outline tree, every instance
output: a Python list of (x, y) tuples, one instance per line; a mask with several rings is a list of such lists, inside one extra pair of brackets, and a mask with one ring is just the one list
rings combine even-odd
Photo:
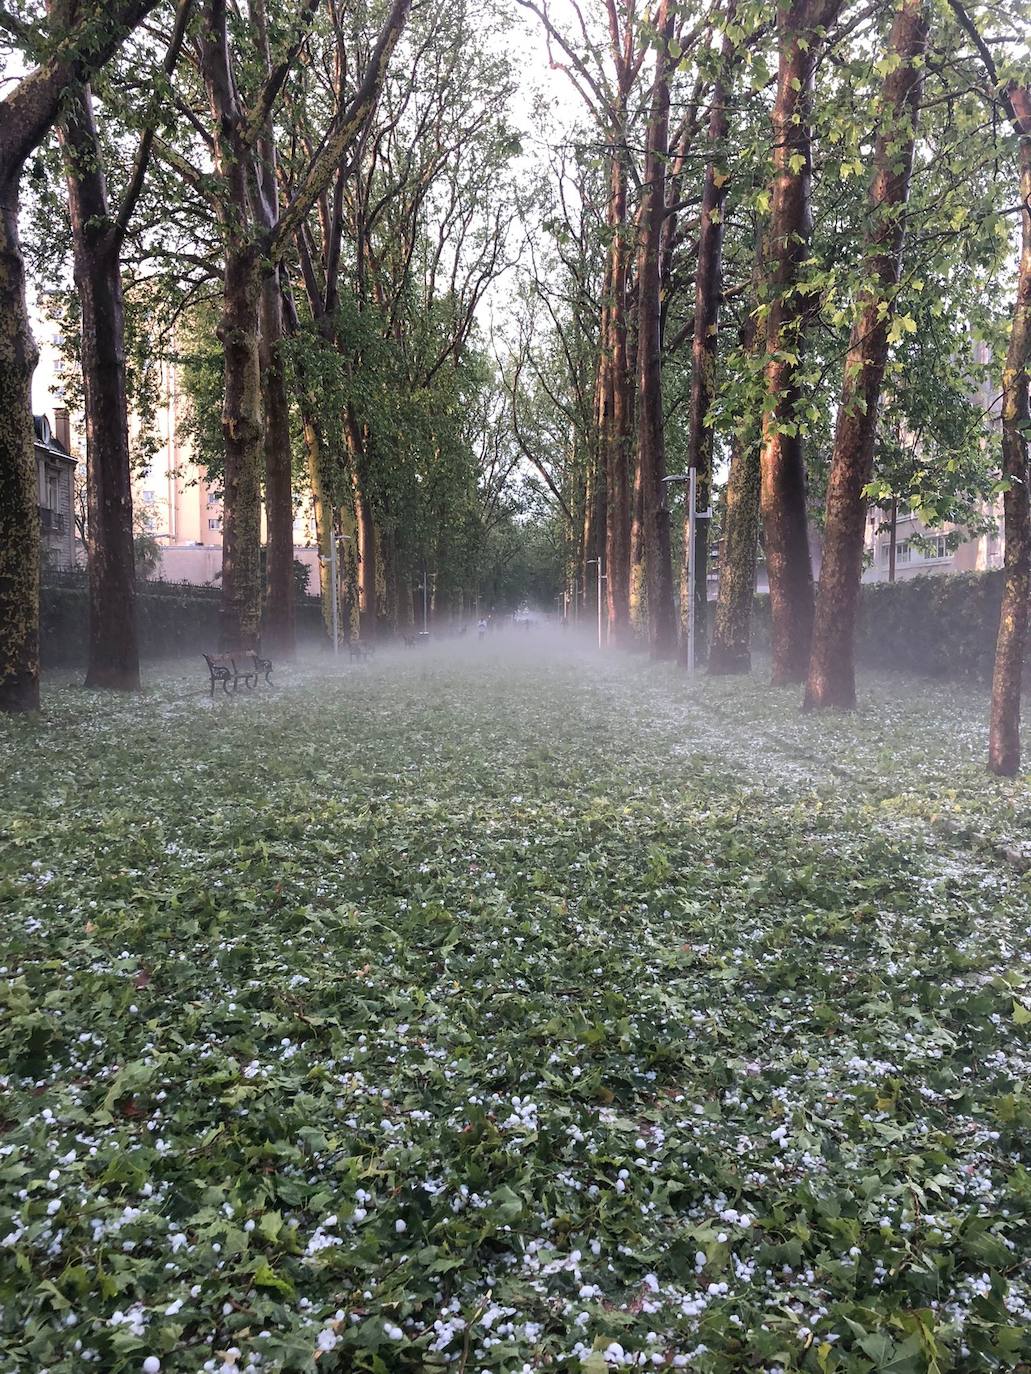
[(765, 382), (761, 459), (761, 502), (770, 593), (772, 632), (772, 677), (775, 685), (803, 681), (808, 664), (814, 600), (807, 525), (806, 476), (802, 440), (801, 361), (810, 306), (803, 291), (802, 267), (808, 256), (812, 225), (812, 145), (811, 130), (815, 67), (827, 28), (841, 7), (841, 0), (789, 0), (779, 6), (777, 16), (779, 63), (776, 97), (772, 112), (774, 177), (768, 239), (771, 292), (767, 318)]
[(670, 515), (665, 496), (665, 444), (662, 381), (660, 238), (665, 205), (665, 167), (669, 149), (670, 51), (676, 15), (668, 0), (661, 0), (655, 20), (657, 43), (646, 148), (644, 185), (639, 217), (638, 288), (638, 458), (641, 474), (643, 524), (649, 615), (649, 640), (653, 658), (670, 658), (676, 653), (676, 629), (670, 539)]
[[(635, 392), (630, 343), (632, 236), (629, 220), (629, 189), (640, 180), (629, 142), (632, 96), (642, 68), (647, 46), (639, 38), (640, 19), (635, 1), (604, 0), (605, 38), (593, 38), (579, 15), (580, 45), (553, 22), (547, 9), (527, 0), (520, 0), (544, 25), (552, 67), (562, 69), (583, 101), (603, 143), (608, 182), (605, 194), (604, 261), (597, 313), (597, 337), (591, 445), (588, 474), (590, 493), (585, 509), (580, 581), (587, 586), (587, 561), (601, 558), (607, 571), (605, 585), (607, 638), (612, 645), (625, 645), (631, 636), (631, 535), (632, 513), (631, 479)], [(661, 233), (661, 212), (655, 211), (655, 233)]]
[(1005, 776), (1016, 775), (1020, 762), (1020, 711), (1023, 662), (1027, 640), (1029, 600), (1031, 593), (1031, 499), (1029, 495), (1028, 435), (1031, 430), (1029, 390), (1031, 383), (1031, 87), (1012, 79), (1003, 82), (988, 43), (960, 0), (950, 0), (951, 7), (981, 58), (991, 82), (993, 98), (1001, 102), (1017, 140), (1021, 247), (1009, 342), (1004, 366), (1002, 403), (1005, 560), (1004, 585), (992, 686), (988, 771)]
[[(735, 0), (728, 0), (722, 22), (724, 33), (717, 71), (710, 95), (707, 134), (708, 151), (703, 184), (695, 281), (688, 449), (688, 467), (697, 473), (697, 501), (700, 509), (707, 509), (711, 503), (714, 431), (710, 412), (716, 393), (719, 315), (722, 295), (722, 264), (724, 233), (724, 209), (730, 182), (727, 141), (730, 128), (729, 107), (732, 77), (740, 45), (734, 35), (737, 8)], [(694, 531), (694, 613), (696, 657), (705, 660), (708, 602), (707, 574), (708, 522), (697, 520)], [(688, 569), (692, 533), (689, 515), (685, 518), (681, 587), (681, 658), (686, 659), (689, 584)], [(736, 488), (734, 505), (736, 516), (743, 493)], [(736, 476), (742, 476), (740, 463)]]
[(1020, 765), (1019, 736), (1022, 669), (1027, 637), (1028, 604), (1031, 591), (1031, 503), (1029, 497), (1028, 435), (1031, 425), (1028, 394), (1031, 377), (1031, 89), (1012, 84), (1007, 92), (1013, 124), (1019, 140), (1019, 190), (1022, 244), (1010, 339), (1003, 374), (1003, 475), (1007, 485), (1004, 495), (1005, 577), (993, 679), (989, 747), (989, 770), (1000, 775), (1015, 775)]
[[(741, 390), (742, 413), (733, 432), (723, 520), (723, 542), (712, 639), (708, 657), (708, 673), (713, 676), (747, 673), (751, 671), (751, 617), (755, 588), (760, 519), (760, 444), (762, 391), (760, 335), (756, 320), (758, 301), (752, 297), (741, 332), (741, 364), (746, 383)], [(756, 249), (754, 279), (756, 285), (762, 270), (762, 246)]]
[[(68, 88), (58, 129), (65, 164), (76, 285), (80, 307), (81, 342), (79, 355), (83, 381), (87, 464), (87, 503), (86, 542), (88, 561), (90, 624), (86, 686), (133, 690), (140, 687), (135, 604), (135, 557), (125, 351), (125, 313), (120, 257), (126, 232), (142, 188), (152, 144), (154, 111), (150, 111), (150, 125), (143, 134), (121, 204), (112, 210), (89, 85), (81, 84)], [(180, 0), (164, 67), (165, 77), (173, 69), (183, 42), (190, 6), (187, 0)]]
[(47, 28), (40, 35), (11, 20), (31, 53), (43, 37), (46, 54), (0, 104), (0, 710), (22, 713), (39, 707), (39, 604), (40, 537), (36, 505), (36, 483), (30, 384), (37, 357), (29, 320), (18, 226), (22, 169), (54, 123), (64, 91), (84, 83), (109, 60), (121, 43), (158, 0), (108, 0), (103, 4), (85, 5), (70, 28)]
[(905, 218), (916, 137), (929, 18), (924, 0), (901, 0), (886, 48), (887, 75), (879, 108), (867, 244), (869, 259), (846, 358), (827, 496), (823, 555), (805, 700), (806, 708), (855, 706), (854, 637), (866, 522), (866, 489), (871, 477), (881, 389), (890, 341), (902, 333), (907, 317), (895, 320), (895, 300), (901, 274)]
[[(270, 64), (264, 10), (256, 9), (250, 28), (231, 25), (226, 0), (205, 0), (198, 58), (210, 111), (213, 176), (202, 176), (185, 157), (163, 144), (163, 155), (211, 205), (220, 231), (224, 263), (220, 337), (224, 351), (222, 640), (225, 648), (255, 647), (260, 635), (263, 597), (260, 549), (261, 477), (267, 469), (261, 371), (260, 317), (263, 283), (275, 278), (284, 252), (352, 149), (360, 142), (374, 112), (390, 56), (406, 21), (411, 0), (393, 0), (354, 91), (333, 104), (328, 119), (295, 178), (287, 204), (277, 207), (269, 123), (310, 28), (318, 0), (307, 0), (278, 59)], [(277, 531), (270, 575), (278, 581), (273, 601), (282, 611), (292, 596), (292, 560), (283, 556), (287, 523), (292, 531), (292, 485), (284, 476), (283, 425), (273, 426), (273, 497), (277, 503), (269, 524)], [(338, 55), (343, 47), (342, 16), (331, 6), (332, 42)], [(277, 307), (270, 298), (275, 286), (267, 285), (266, 326), (276, 328)], [(286, 613), (276, 626), (289, 653), (290, 621)], [(280, 338), (269, 338), (270, 361), (279, 354)], [(274, 378), (270, 394), (280, 406), (282, 398)], [(261, 74), (257, 86), (246, 78), (255, 69)], [(237, 40), (242, 36), (250, 40), (241, 53)]]

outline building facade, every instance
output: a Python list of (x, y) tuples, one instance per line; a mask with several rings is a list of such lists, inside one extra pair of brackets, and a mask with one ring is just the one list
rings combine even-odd
[(34, 446), (37, 486), (37, 503), (40, 525), (44, 566), (64, 570), (72, 568), (76, 562), (75, 483), (76, 460), (69, 452), (68, 411), (59, 408), (55, 417), (57, 430), (47, 414), (34, 416)]
[[(151, 535), (157, 546), (157, 558), (151, 575), (161, 579), (216, 586), (222, 575), (222, 503), (218, 489), (209, 484), (205, 468), (196, 462), (184, 419), (186, 402), (175, 365), (167, 362), (161, 365), (159, 398), (155, 418), (157, 445), (144, 470), (133, 474), (134, 523), (137, 533)], [(64, 404), (60, 333), (45, 319), (36, 324), (40, 358), (33, 381), (34, 406), (45, 415), (63, 416), (65, 457), (75, 472), (74, 455), (85, 453), (84, 436), (71, 425)], [(74, 480), (70, 478), (66, 505), (46, 536), (68, 566), (85, 560), (85, 552), (74, 536)], [(309, 590), (318, 591), (318, 554), (310, 508), (302, 506), (295, 522), (295, 559), (309, 567)], [(140, 438), (138, 417), (130, 416), (130, 439)], [(41, 510), (47, 508), (43, 493), (40, 497)]]

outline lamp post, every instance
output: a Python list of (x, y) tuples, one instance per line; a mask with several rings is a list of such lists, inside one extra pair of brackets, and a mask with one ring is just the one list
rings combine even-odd
[(333, 648), (334, 656), (339, 654), (339, 614), (338, 610), (339, 594), (338, 545), (339, 540), (348, 541), (352, 536), (337, 533), (335, 529), (335, 512), (330, 510), (330, 526), (331, 532), (329, 557), (319, 555), (319, 562), (324, 565), (328, 564), (330, 572), (330, 584), (332, 589), (331, 610), (331, 617)]
[(423, 635), (428, 635), (428, 575), (424, 564), (422, 578), (419, 588), (422, 592), (423, 602)]
[(686, 621), (687, 629), (686, 670), (692, 674), (695, 670), (695, 635), (696, 529), (698, 520), (712, 518), (712, 507), (704, 511), (697, 511), (697, 468), (692, 466), (687, 473), (671, 475), (662, 479), (664, 484), (688, 482), (688, 498), (687, 607)]
[(597, 581), (597, 625), (598, 647), (603, 649), (602, 583), (607, 581), (607, 576), (603, 571), (602, 558), (587, 560), (586, 566), (597, 565), (598, 570)]

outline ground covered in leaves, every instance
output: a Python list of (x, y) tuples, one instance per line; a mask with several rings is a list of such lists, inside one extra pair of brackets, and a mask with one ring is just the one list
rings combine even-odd
[(114, 699), (53, 683), (41, 719), (0, 725), (0, 1371), (322, 1371), (694, 1369), (931, 1372), (1019, 1367), (1031, 1350), (1028, 984), (1031, 789), (983, 775), (985, 701), (975, 693), (904, 679), (867, 681), (857, 718), (810, 719), (760, 681), (691, 685), (673, 669), (558, 651), (544, 658), (543, 634), (381, 657), (333, 676), (324, 663), (280, 672), (276, 689), (210, 701), (195, 664), (162, 673), (140, 699)]

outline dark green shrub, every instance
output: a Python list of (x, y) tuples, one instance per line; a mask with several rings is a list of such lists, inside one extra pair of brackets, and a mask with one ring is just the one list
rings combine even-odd
[[(1002, 589), (1002, 571), (941, 575), (921, 575), (893, 582), (862, 584), (856, 650), (859, 666), (902, 670), (935, 677), (989, 681), (992, 673)], [(770, 634), (769, 597), (756, 596), (753, 620), (753, 641), (757, 647), (768, 647)]]
[[(220, 589), (147, 580), (137, 585), (138, 621), (141, 657), (146, 659), (193, 656), (218, 648)], [(41, 589), (41, 661), (44, 668), (85, 666), (88, 648), (88, 589), (83, 573), (47, 577)], [(319, 599), (304, 596), (297, 603), (297, 633), (301, 643), (325, 637)]]

